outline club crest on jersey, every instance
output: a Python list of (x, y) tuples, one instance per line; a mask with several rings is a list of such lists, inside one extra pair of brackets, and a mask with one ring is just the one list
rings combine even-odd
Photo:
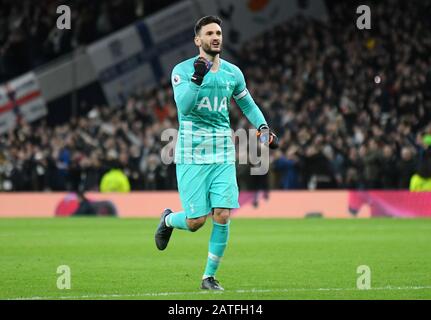
[(230, 91), (230, 81), (227, 81), (226, 84), (226, 90), (229, 91)]
[(227, 110), (227, 97), (223, 97), (219, 102), (219, 97), (215, 96), (212, 104), (211, 102), (209, 98), (210, 97), (204, 97), (201, 99), (197, 109), (200, 110), (204, 108), (208, 109), (208, 111), (216, 111), (220, 112), (224, 109)]
[(173, 83), (174, 85), (178, 85), (181, 81), (181, 79), (179, 75), (177, 74), (175, 75), (174, 75), (173, 79)]

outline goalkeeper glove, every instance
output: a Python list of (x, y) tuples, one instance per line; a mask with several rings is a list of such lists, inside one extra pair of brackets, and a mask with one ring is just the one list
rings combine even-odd
[(279, 147), (278, 138), (273, 131), (269, 129), (268, 125), (264, 124), (263, 124), (259, 126), (257, 133), (258, 139), (259, 137), (260, 142), (266, 145), (271, 149), (276, 149)]
[(213, 63), (207, 60), (203, 57), (198, 57), (194, 62), (194, 68), (195, 70), (193, 75), (192, 76), (191, 81), (200, 86), (202, 84), (204, 77), (209, 71), (212, 67)]

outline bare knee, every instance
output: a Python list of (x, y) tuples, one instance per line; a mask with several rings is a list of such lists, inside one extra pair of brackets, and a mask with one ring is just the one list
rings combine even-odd
[(230, 213), (230, 209), (224, 208), (214, 208), (213, 214), (213, 218), (215, 222), (222, 224), (227, 224), (229, 221)]
[(193, 232), (197, 231), (199, 229), (204, 225), (206, 220), (206, 216), (204, 216), (202, 217), (190, 219), (187, 219), (187, 223), (190, 231)]

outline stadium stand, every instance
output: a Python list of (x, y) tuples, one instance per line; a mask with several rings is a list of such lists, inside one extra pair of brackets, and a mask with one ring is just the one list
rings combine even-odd
[[(155, 12), (175, 2), (171, 0), (148, 1), (137, 0), (94, 1), (78, 0), (44, 0), (40, 1), (22, 0), (18, 1), (10, 0), (0, 0), (0, 81), (6, 81), (31, 69), (42, 65), (54, 59), (70, 52), (75, 48), (87, 45), (100, 38), (124, 27), (135, 21)], [(73, 4), (72, 19), (73, 28), (69, 31), (56, 29), (57, 14), (55, 9), (60, 5), (70, 5)]]
[[(247, 43), (238, 54), (238, 63), (244, 71), (250, 92), (281, 139), (281, 149), (271, 155), (271, 170), (266, 178), (270, 189), (408, 189), (412, 177), (428, 146), (422, 141), (425, 134), (431, 134), (431, 21), (426, 15), (431, 10), (429, 2), (411, 1), (388, 6), (389, 10), (383, 10), (388, 1), (382, 1), (375, 5), (373, 30), (358, 32), (354, 24), (354, 2), (328, 2), (329, 19), (323, 22), (299, 16)], [(44, 120), (32, 125), (24, 123), (17, 129), (0, 137), (0, 191), (77, 190), (80, 186), (87, 190), (97, 190), (102, 176), (113, 167), (122, 168), (129, 179), (132, 190), (164, 190), (176, 188), (175, 165), (163, 165), (160, 161), (160, 134), (164, 129), (177, 127), (177, 115), (169, 82), (163, 81), (156, 89), (143, 89), (128, 98), (126, 105), (113, 108), (101, 105), (93, 106), (89, 112), (62, 124), (48, 126)], [(13, 67), (33, 67), (69, 50), (73, 41), (84, 44), (137, 18), (136, 15), (125, 15), (122, 21), (108, 27), (99, 21), (89, 39), (81, 39), (77, 33), (58, 51), (40, 49), (26, 64), (6, 64)], [(232, 128), (248, 128), (249, 124), (240, 114), (239, 109), (233, 106), (231, 114)], [(12, 32), (0, 35), (2, 63), (8, 58), (7, 49), (14, 36)], [(242, 190), (252, 189), (253, 181), (247, 170), (238, 170), (239, 184)], [(10, 12), (2, 14), (1, 24), (13, 24), (14, 2), (2, 0), (11, 5)], [(9, 77), (23, 71), (3, 69), (1, 77)], [(49, 27), (43, 37), (49, 43)], [(130, 3), (125, 0), (112, 3)]]

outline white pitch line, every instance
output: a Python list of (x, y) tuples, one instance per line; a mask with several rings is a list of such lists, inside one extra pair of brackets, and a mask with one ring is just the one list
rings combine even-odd
[(150, 293), (128, 294), (104, 294), (92, 295), (70, 296), (41, 296), (25, 297), (9, 298), (6, 300), (40, 300), (45, 299), (49, 300), (56, 299), (86, 299), (109, 298), (155, 297), (167, 296), (188, 295), (222, 294), (225, 293), (236, 293), (240, 294), (245, 293), (270, 293), (295, 292), (318, 291), (371, 291), (378, 290), (382, 291), (386, 290), (388, 291), (411, 290), (426, 290), (431, 289), (431, 286), (417, 286), (397, 287), (387, 286), (385, 287), (377, 287), (364, 290), (360, 290), (356, 288), (296, 288), (274, 289), (252, 289), (230, 290), (226, 290), (222, 292), (199, 291), (187, 292), (168, 292)]

